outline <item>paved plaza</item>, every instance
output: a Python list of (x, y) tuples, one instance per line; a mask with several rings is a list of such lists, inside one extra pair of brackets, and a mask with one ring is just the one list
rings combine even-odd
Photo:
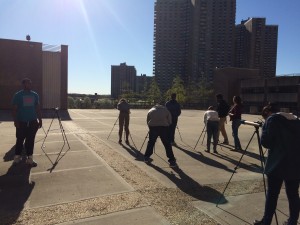
[[(118, 143), (118, 110), (85, 110), (73, 109), (68, 111), (70, 119), (62, 118), (62, 128), (56, 115), (43, 120), (43, 128), (38, 131), (33, 158), (39, 163), (36, 168), (28, 168), (24, 162), (12, 167), (15, 139), (15, 129), (11, 120), (0, 118), (1, 155), (0, 168), (0, 224), (68, 224), (141, 225), (157, 225), (180, 224), (184, 225), (209, 224), (239, 225), (244, 224), (252, 224), (253, 219), (260, 219), (263, 213), (265, 198), (260, 152), (255, 127), (248, 125), (240, 125), (239, 134), (242, 146), (247, 151), (235, 152), (232, 145), (217, 145), (218, 154), (205, 152), (206, 142), (203, 119), (204, 110), (183, 110), (178, 123), (175, 140), (177, 144), (173, 149), (179, 168), (170, 168), (161, 140), (157, 140), (151, 164), (144, 164), (143, 157), (148, 139), (148, 128), (146, 124), (147, 110), (131, 110), (130, 121), (130, 145)], [(288, 213), (288, 204), (284, 189), (282, 189), (277, 208), (277, 216), (279, 224), (286, 220)], [(243, 119), (251, 121), (261, 121), (260, 115), (243, 115)], [(226, 126), (230, 144), (234, 144), (229, 120)], [(275, 218), (272, 224), (276, 224)]]

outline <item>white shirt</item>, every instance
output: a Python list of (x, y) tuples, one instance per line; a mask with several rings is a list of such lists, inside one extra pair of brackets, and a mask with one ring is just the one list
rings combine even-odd
[(207, 124), (207, 121), (219, 121), (219, 117), (217, 112), (213, 110), (209, 110), (205, 112), (204, 117), (204, 123)]

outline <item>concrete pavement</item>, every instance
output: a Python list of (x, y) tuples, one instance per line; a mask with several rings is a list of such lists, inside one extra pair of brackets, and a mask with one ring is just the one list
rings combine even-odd
[[(39, 165), (35, 168), (28, 168), (23, 161), (20, 165), (12, 166), (15, 138), (15, 129), (12, 122), (7, 120), (0, 123), (0, 155), (2, 159), (0, 163), (0, 224), (157, 224), (248, 224), (262, 216), (264, 204), (263, 178), (261, 171), (258, 143), (252, 125), (241, 125), (239, 132), (243, 149), (248, 146), (246, 153), (230, 151), (231, 146), (218, 146), (219, 155), (204, 152), (206, 140), (200, 135), (203, 128), (203, 111), (195, 110), (183, 110), (179, 120), (176, 136), (177, 147), (172, 147), (179, 166), (175, 169), (170, 168), (161, 142), (158, 140), (152, 157), (153, 161), (149, 166), (142, 161), (142, 154), (145, 150), (147, 142), (146, 110), (132, 110), (130, 121), (130, 145), (118, 145), (118, 126), (117, 122), (118, 110), (69, 110), (70, 119), (62, 122), (67, 141), (64, 138), (57, 119), (44, 119), (44, 124), (37, 134), (34, 156)], [(287, 200), (283, 189), (278, 203), (277, 212), (279, 224), (286, 220), (288, 213)], [(261, 117), (252, 115), (244, 115), (244, 120), (257, 121)], [(226, 127), (230, 143), (233, 143), (229, 122)], [(225, 189), (224, 197), (221, 195)]]

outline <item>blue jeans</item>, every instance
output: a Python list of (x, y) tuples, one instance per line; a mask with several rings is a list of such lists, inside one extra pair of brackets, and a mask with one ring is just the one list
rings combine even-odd
[(232, 121), (232, 134), (234, 139), (234, 143), (235, 149), (242, 149), (241, 146), (240, 141), (238, 135), (238, 131), (239, 127), (241, 124), (241, 123), (240, 119), (235, 119), (233, 120)]
[(300, 204), (299, 193), (298, 188), (299, 190), (299, 180), (284, 180), (284, 179), (271, 176), (268, 176), (268, 185), (266, 201), (265, 206), (265, 210), (263, 219), (264, 225), (270, 225), (272, 221), (273, 214), (274, 214), (277, 206), (277, 202), (281, 187), (283, 182), (285, 182), (285, 184), (286, 192), (289, 204), (289, 208), (290, 216), (288, 221), (288, 225), (297, 225), (297, 221), (299, 217)]

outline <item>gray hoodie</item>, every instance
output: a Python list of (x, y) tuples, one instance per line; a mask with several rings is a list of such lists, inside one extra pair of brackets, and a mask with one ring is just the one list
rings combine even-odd
[(150, 109), (147, 116), (147, 122), (148, 126), (170, 126), (172, 122), (172, 117), (168, 109), (165, 107), (161, 105), (157, 104)]

